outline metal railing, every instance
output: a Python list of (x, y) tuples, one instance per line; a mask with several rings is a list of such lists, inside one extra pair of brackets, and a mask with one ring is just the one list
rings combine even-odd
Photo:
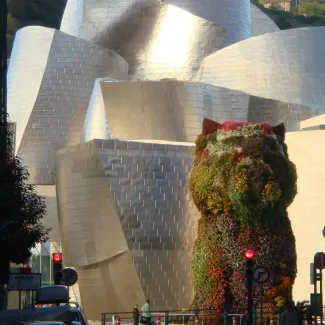
[[(197, 310), (193, 311), (187, 310), (154, 311), (151, 311), (151, 325), (173, 325), (177, 324), (200, 325), (241, 325), (245, 324), (245, 317), (244, 313), (224, 313), (220, 318), (220, 314), (207, 309), (205, 310)], [(133, 313), (130, 312), (101, 313), (101, 325), (125, 325), (134, 324)], [(264, 313), (262, 318), (254, 313), (253, 318), (253, 325), (280, 325), (280, 314), (274, 314)], [(155, 320), (159, 316), (160, 324), (156, 324)], [(119, 319), (119, 324), (116, 324), (117, 316)], [(142, 323), (139, 320), (139, 325)]]
[[(198, 317), (196, 325), (205, 325), (205, 319), (220, 318), (220, 314), (213, 312), (213, 310), (197, 310), (193, 311), (187, 310), (170, 310), (168, 311), (151, 311), (151, 325), (155, 325), (155, 318), (160, 317), (161, 325), (187, 324), (194, 324), (194, 317), (197, 316)], [(101, 313), (101, 324), (105, 325), (109, 324), (116, 325), (115, 319), (119, 316), (119, 322), (121, 325), (126, 324), (134, 324), (133, 313), (131, 312), (112, 312), (108, 313)], [(140, 321), (141, 319), (141, 311), (140, 313)], [(141, 324), (139, 321), (139, 325)]]

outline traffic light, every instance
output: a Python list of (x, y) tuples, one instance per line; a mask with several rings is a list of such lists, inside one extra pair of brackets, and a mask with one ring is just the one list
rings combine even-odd
[(63, 262), (62, 253), (53, 253), (52, 255), (53, 271), (53, 275), (54, 285), (60, 285), (63, 275), (62, 271), (63, 269)]
[(247, 280), (253, 279), (254, 273), (254, 251), (250, 250), (246, 250), (248, 251), (245, 251), (245, 276)]
[(246, 250), (244, 256), (245, 254), (245, 280), (247, 291), (247, 321), (248, 325), (252, 325), (253, 313), (253, 299), (252, 295), (253, 291), (254, 269), (254, 255), (255, 255), (253, 250)]

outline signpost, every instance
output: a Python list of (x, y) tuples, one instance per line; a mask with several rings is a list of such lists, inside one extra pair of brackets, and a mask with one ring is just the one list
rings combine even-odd
[(19, 309), (21, 309), (21, 292), (24, 291), (33, 291), (38, 290), (41, 286), (41, 273), (9, 273), (9, 278), (8, 285), (7, 289), (11, 291), (18, 291), (19, 293)]
[(261, 284), (265, 283), (269, 280), (270, 276), (270, 272), (269, 271), (266, 267), (262, 266), (256, 266), (254, 272), (254, 279), (257, 283)]
[(65, 285), (69, 287), (74, 285), (78, 280), (78, 276), (77, 273), (74, 269), (70, 268), (66, 268), (62, 270), (63, 276), (63, 281)]
[[(266, 267), (262, 266), (256, 266), (254, 270), (254, 279), (256, 283), (262, 284), (266, 283), (269, 279), (270, 277), (270, 273), (268, 269)], [(261, 286), (260, 289), (260, 314), (261, 324), (263, 324), (263, 299), (264, 293), (263, 286)]]
[(17, 273), (10, 273), (9, 276), (8, 290), (15, 291), (34, 291), (41, 287), (41, 273), (31, 273), (27, 274)]

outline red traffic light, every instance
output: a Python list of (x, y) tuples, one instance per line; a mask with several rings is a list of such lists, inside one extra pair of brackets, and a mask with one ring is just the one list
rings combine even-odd
[(54, 262), (58, 263), (62, 261), (62, 253), (53, 253), (52, 256), (53, 262)]
[(249, 250), (245, 251), (245, 258), (248, 259), (252, 259), (254, 256), (255, 255), (253, 250)]

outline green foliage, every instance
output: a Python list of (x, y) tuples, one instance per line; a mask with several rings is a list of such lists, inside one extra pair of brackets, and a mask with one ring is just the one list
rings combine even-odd
[(10, 57), (13, 41), (16, 32), (19, 28), (33, 25), (42, 26), (58, 29), (60, 28), (60, 24), (67, 0), (10, 0), (8, 8), (9, 13), (7, 17), (8, 30), (7, 33), (7, 39), (8, 57)]
[(283, 149), (278, 142), (276, 136), (264, 134), (261, 125), (249, 125), (229, 132), (220, 130), (209, 135), (203, 140), (202, 136), (198, 137), (196, 152), (197, 157), (194, 161), (194, 167), (190, 179), (190, 188), (197, 204), (204, 213), (230, 213), (236, 221), (248, 226), (259, 225), (263, 226), (277, 221), (278, 216), (273, 216), (265, 212), (281, 201), (287, 206), (291, 203), (296, 193), (296, 178), (295, 167), (286, 157)]
[(20, 21), (12, 16), (13, 15), (9, 14), (7, 16), (7, 57), (11, 56), (10, 55), (14, 39), (14, 36), (17, 30), (19, 29), (20, 25)]
[(16, 18), (15, 18), (10, 14), (8, 14), (7, 17), (7, 32), (9, 35), (13, 35), (19, 27), (20, 25), (20, 21)]
[(299, 13), (303, 15), (314, 16), (314, 17), (325, 16), (325, 2), (322, 0), (301, 0), (301, 2), (299, 6), (295, 7), (295, 13)]
[(292, 13), (282, 10), (274, 8), (266, 8), (255, 0), (250, 1), (257, 6), (276, 23), (279, 28), (283, 30), (286, 29), (306, 27), (321, 26), (325, 26), (325, 3), (321, 0), (301, 0), (301, 5), (295, 7)]
[[(286, 209), (293, 200), (297, 191), (296, 183), (297, 177), (295, 166), (288, 158), (286, 146), (283, 142), (284, 136), (284, 127), (280, 125), (273, 128), (265, 123), (259, 124), (226, 122), (222, 125), (206, 119), (203, 128), (204, 132), (196, 141), (195, 157), (189, 183), (193, 198), (202, 215), (199, 222), (198, 235), (194, 248), (192, 269), (195, 297), (194, 304), (202, 308), (211, 308), (218, 312), (226, 307), (242, 311), (246, 303), (246, 292), (243, 275), (243, 252), (248, 249), (253, 249), (256, 254), (256, 263), (272, 269), (279, 268), (279, 282), (275, 285), (268, 283), (267, 303), (273, 308), (292, 298), (291, 290), (296, 274), (296, 262), (295, 241)], [(255, 287), (255, 300), (259, 289)]]
[(37, 243), (46, 241), (50, 229), (47, 229), (43, 226), (41, 221), (46, 212), (46, 207), (44, 199), (36, 193), (34, 186), (27, 183), (29, 176), (27, 168), (23, 166), (21, 160), (15, 156), (12, 149), (11, 136), (5, 136), (0, 133), (0, 147), (2, 151), (6, 144), (10, 150), (7, 156), (0, 161), (0, 245), (5, 248), (3, 255), (3, 261), (7, 260), (17, 264), (26, 263), (31, 254), (30, 251)]

